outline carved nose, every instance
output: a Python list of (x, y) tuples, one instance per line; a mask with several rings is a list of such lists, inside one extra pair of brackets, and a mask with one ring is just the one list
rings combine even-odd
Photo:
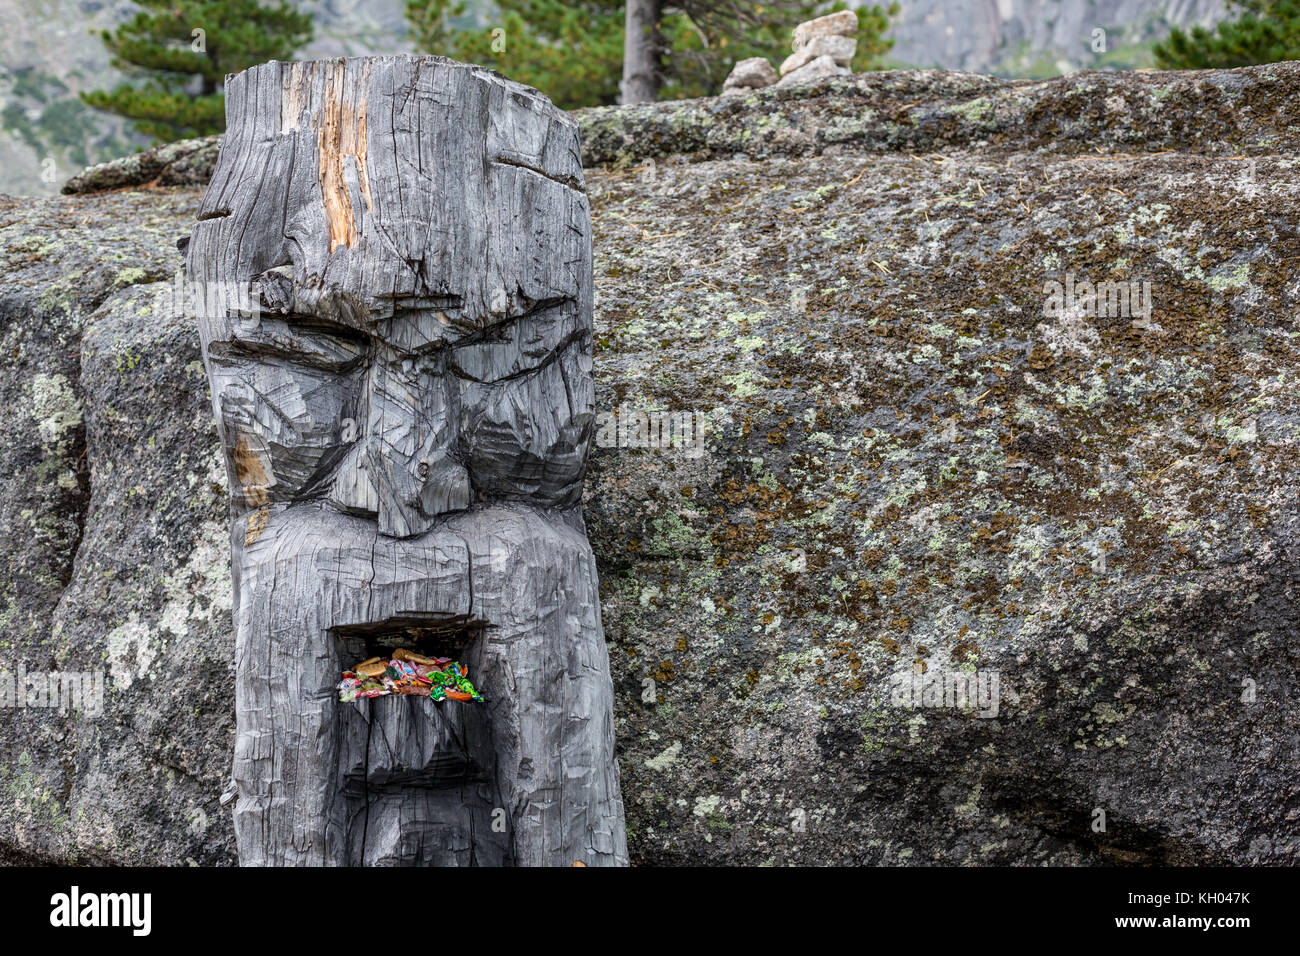
[(335, 473), (327, 500), (343, 511), (376, 519), (382, 534), (394, 537), (408, 537), (428, 531), (440, 515), (467, 508), (470, 502), (470, 484), (467, 470), (444, 450), (424, 449), (421, 461), (397, 453), (373, 436), (369, 436), (353, 447)]
[(375, 518), (383, 535), (406, 538), (429, 530), (440, 515), (469, 507), (471, 496), (469, 473), (455, 455), (456, 433), (449, 416), (443, 381), (425, 376), (416, 388), (406, 375), (399, 378), (392, 370), (379, 370), (369, 396), (369, 415), (364, 435), (351, 448), (333, 475), (328, 500), (342, 510)]

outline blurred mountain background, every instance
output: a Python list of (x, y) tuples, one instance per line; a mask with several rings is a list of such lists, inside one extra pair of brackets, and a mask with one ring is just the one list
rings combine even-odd
[[(65, 180), (85, 166), (130, 153), (149, 144), (147, 138), (132, 133), (123, 119), (85, 106), (77, 96), (84, 90), (113, 88), (123, 77), (112, 67), (98, 32), (124, 23), (140, 9), (128, 0), (0, 0), (0, 194), (53, 195)], [(1175, 26), (1210, 25), (1225, 16), (1225, 0), (899, 0), (900, 10), (888, 35), (896, 42), (886, 62), (890, 67), (933, 67), (1015, 77), (1041, 78), (1083, 69), (1129, 69), (1153, 66), (1151, 47)], [(299, 0), (294, 5), (315, 18), (315, 39), (299, 54), (304, 58), (412, 51), (403, 0)], [(494, 12), (491, 0), (467, 0), (464, 25), (488, 25)], [(1104, 31), (1104, 51), (1095, 51), (1099, 30)]]

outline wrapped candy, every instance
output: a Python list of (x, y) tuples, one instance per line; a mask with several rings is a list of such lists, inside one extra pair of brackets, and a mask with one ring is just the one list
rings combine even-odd
[(447, 699), (482, 702), (482, 698), (469, 680), (467, 666), (448, 658), (429, 658), (402, 650), (387, 662), (375, 657), (344, 672), (338, 686), (340, 702), (346, 702), (389, 695), (427, 696), (439, 702)]

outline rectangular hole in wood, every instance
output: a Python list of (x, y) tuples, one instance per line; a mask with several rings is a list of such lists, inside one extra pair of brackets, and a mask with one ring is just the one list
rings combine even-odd
[(469, 615), (430, 615), (396, 616), (381, 623), (340, 626), (333, 629), (336, 650), (341, 669), (349, 669), (374, 656), (389, 660), (397, 649), (403, 648), (425, 656), (449, 658), (464, 663), (472, 647), (490, 625)]

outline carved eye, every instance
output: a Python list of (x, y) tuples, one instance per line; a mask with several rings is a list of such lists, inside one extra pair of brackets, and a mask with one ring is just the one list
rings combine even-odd
[(358, 330), (324, 322), (311, 316), (263, 317), (234, 319), (230, 323), (230, 339), (212, 342), (209, 351), (212, 355), (230, 360), (268, 358), (328, 371), (342, 372), (351, 369), (368, 354), (369, 338)]
[(448, 367), (458, 377), (484, 383), (496, 382), (530, 373), (542, 367), (558, 352), (580, 337), (578, 308), (572, 299), (542, 301), (525, 314), (507, 319), (486, 328), (482, 332), (454, 345)]

